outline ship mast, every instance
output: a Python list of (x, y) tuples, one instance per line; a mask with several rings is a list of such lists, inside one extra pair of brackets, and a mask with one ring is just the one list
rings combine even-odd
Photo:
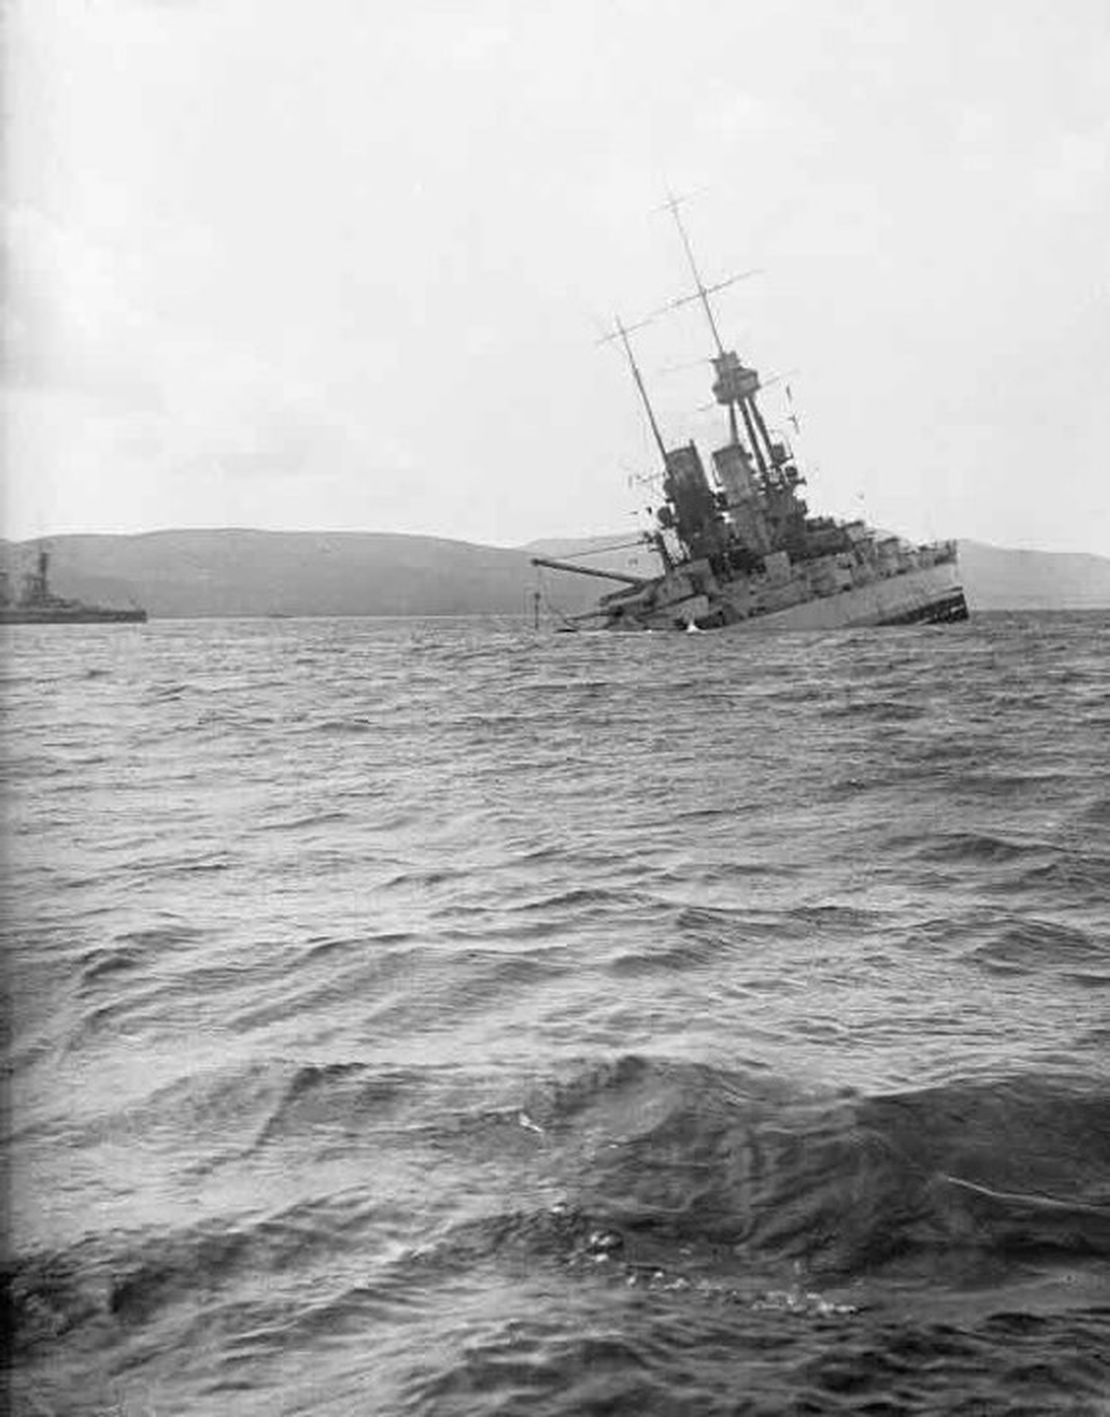
[(709, 298), (711, 294), (743, 276), (739, 276), (707, 288), (700, 273), (689, 237), (680, 214), (680, 199), (670, 193), (665, 206), (675, 221), (696, 286), (696, 293), (673, 303), (675, 307), (696, 298), (702, 306), (717, 352), (712, 362), (718, 377), (713, 390), (716, 400), (727, 407), (731, 440), (734, 446), (740, 446), (737, 412), (738, 407), (761, 475), (766, 476), (775, 459), (769, 434), (755, 400), (755, 394), (760, 386), (757, 372), (742, 365), (735, 351), (725, 351)]
[(679, 200), (669, 192), (666, 207), (671, 213), (676, 223), (695, 282), (697, 295), (702, 306), (716, 346), (718, 356), (723, 357), (725, 352), (708, 297), (709, 293), (701, 277), (688, 235), (682, 222), (679, 210)]
[(630, 343), (629, 333), (650, 323), (650, 317), (630, 327), (626, 327), (618, 316), (614, 316), (615, 332), (606, 335), (599, 343), (608, 343), (618, 338), (622, 345), (649, 423), (653, 437), (666, 471), (666, 447), (637, 362)]
[[(608, 343), (618, 338), (622, 345), (648, 420), (662, 463), (665, 489), (669, 488), (671, 468), (665, 443), (629, 338), (629, 334), (651, 322), (651, 316), (631, 326), (625, 326), (619, 316), (614, 315), (615, 331), (603, 337), (598, 343)], [(672, 558), (661, 531), (645, 535), (655, 548), (667, 570), (672, 568)]]

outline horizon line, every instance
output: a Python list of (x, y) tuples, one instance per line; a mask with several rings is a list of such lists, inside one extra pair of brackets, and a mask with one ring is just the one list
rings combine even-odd
[[(627, 538), (628, 531), (592, 532), (543, 534), (525, 541), (495, 542), (437, 533), (326, 527), (304, 528), (273, 528), (245, 525), (179, 525), (127, 531), (64, 531), (39, 533), (29, 536), (11, 536), (0, 531), (0, 543), (15, 548), (36, 546), (47, 542), (81, 538), (130, 539), (177, 535), (256, 535), (280, 537), (306, 536), (377, 537), (446, 542), (498, 550), (526, 550), (544, 541), (597, 542), (620, 537)], [(1110, 561), (1110, 552), (1073, 548), (1057, 548), (1025, 544), (1011, 545), (981, 540), (977, 537), (957, 535), (934, 540), (950, 540), (1007, 552), (1053, 555), (1085, 556)]]

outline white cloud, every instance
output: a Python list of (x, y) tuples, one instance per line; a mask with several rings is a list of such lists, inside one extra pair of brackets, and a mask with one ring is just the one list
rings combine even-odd
[(1077, 216), (1106, 207), (1110, 190), (1110, 119), (1099, 128), (1083, 132), (1069, 131), (1052, 135), (1042, 146), (1031, 174), (1031, 188), (1042, 200)]
[[(19, 69), (12, 160), (14, 295), (7, 327), (16, 378), (9, 476), (24, 527), (64, 514), (99, 526), (236, 521), (437, 531), (509, 540), (625, 525), (634, 504), (620, 466), (651, 459), (636, 399), (619, 361), (593, 347), (595, 317), (646, 312), (687, 287), (682, 251), (657, 207), (664, 183), (705, 190), (688, 215), (708, 275), (759, 265), (767, 275), (721, 297), (721, 321), (764, 368), (798, 367), (822, 472), (814, 504), (855, 496), (863, 450), (882, 449), (878, 486), (910, 521), (932, 516), (938, 497), (936, 430), (943, 428), (951, 533), (996, 517), (1060, 543), (1090, 531), (1041, 495), (1044, 465), (1059, 429), (1030, 417), (1029, 390), (1066, 417), (1073, 505), (1099, 496), (1106, 418), (1100, 401), (1074, 391), (1104, 365), (1110, 202), (1106, 190), (1106, 17), (1093, 0), (1049, 16), (1031, 3), (840, 8), (810, 0), (744, 8), (711, 0), (643, 6), (573, 0), (555, 9), (497, 3), (373, 6), (342, 0), (312, 10), (281, 0), (174, 6), (16, 0)], [(704, 354), (704, 331), (694, 316), (661, 323), (642, 335), (645, 365), (668, 430), (685, 437), (705, 393), (700, 374), (657, 380), (656, 369)], [(1004, 507), (975, 467), (987, 448), (1008, 468)]]

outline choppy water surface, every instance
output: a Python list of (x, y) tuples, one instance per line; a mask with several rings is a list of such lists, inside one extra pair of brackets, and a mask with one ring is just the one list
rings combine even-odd
[(1110, 1368), (1110, 618), (1031, 617), (818, 638), (536, 636), (510, 626), (454, 622), (293, 621), (22, 629), (6, 642), (9, 1046), (16, 1413), (589, 1414), (1106, 1412)]

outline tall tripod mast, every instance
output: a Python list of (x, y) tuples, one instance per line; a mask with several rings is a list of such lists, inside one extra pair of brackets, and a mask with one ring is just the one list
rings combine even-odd
[(614, 338), (619, 338), (625, 353), (665, 470), (667, 466), (667, 457), (665, 444), (654, 413), (642, 376), (630, 343), (629, 336), (631, 331), (640, 328), (649, 321), (645, 320), (631, 327), (625, 327), (618, 315), (614, 317), (616, 330), (614, 334), (607, 335), (600, 343), (611, 342)]
[(701, 277), (688, 235), (683, 224), (679, 210), (679, 199), (669, 192), (666, 207), (671, 213), (676, 223), (695, 282), (697, 293), (706, 316), (719, 356), (723, 356), (725, 352), (708, 297), (709, 293)]
[(727, 376), (740, 367), (735, 353), (725, 351), (709, 299), (710, 294), (744, 276), (739, 276), (707, 288), (700, 274), (689, 237), (680, 215), (680, 199), (669, 192), (665, 207), (674, 218), (696, 286), (696, 296), (687, 296), (675, 305), (697, 298), (702, 306), (717, 350), (714, 362), (719, 381), (715, 389), (719, 401), (727, 406), (732, 445), (739, 445), (738, 406), (759, 470), (765, 475), (768, 470), (768, 459), (760, 440), (761, 433), (769, 454), (770, 443), (766, 428), (754, 398), (754, 391), (743, 393), (727, 386), (734, 381)]
[[(724, 361), (725, 352), (709, 299), (710, 293), (701, 277), (689, 238), (680, 215), (680, 201), (673, 193), (668, 193), (666, 208), (674, 218), (695, 283), (697, 295), (706, 317), (717, 351), (718, 360)], [(731, 442), (735, 445), (740, 443), (735, 400), (730, 398), (727, 404)], [(744, 416), (745, 426), (758, 459), (760, 455), (746, 406), (741, 403), (741, 410)]]

